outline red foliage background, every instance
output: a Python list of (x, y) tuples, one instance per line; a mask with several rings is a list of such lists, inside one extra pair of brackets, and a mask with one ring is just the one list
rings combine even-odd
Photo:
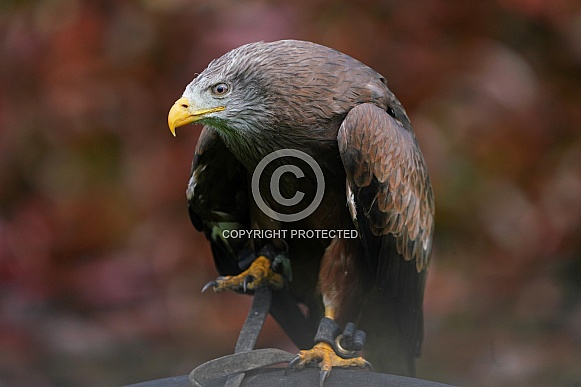
[[(167, 111), (190, 80), (214, 58), (245, 42), (289, 38), (309, 40), (331, 46), (358, 58), (383, 74), (408, 110), (429, 166), (437, 200), (437, 237), (426, 297), (426, 339), (418, 376), (459, 385), (570, 385), (581, 383), (581, 23), (581, 5), (576, 0), (538, 0), (454, 1), (443, 0), (343, 1), (313, 0), (281, 1), (89, 0), (15, 1), (0, 2), (0, 384), (11, 386), (86, 386), (117, 385), (187, 373), (200, 362), (232, 351), (250, 299), (232, 294), (200, 294), (201, 286), (216, 275), (206, 241), (190, 226), (185, 205), (185, 188), (199, 127), (181, 130), (174, 140), (166, 127)], [(271, 320), (259, 344), (295, 350)]]

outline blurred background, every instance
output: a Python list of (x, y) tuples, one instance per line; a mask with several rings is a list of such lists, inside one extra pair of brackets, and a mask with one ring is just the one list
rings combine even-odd
[[(206, 241), (189, 223), (184, 197), (190, 164), (200, 127), (181, 130), (174, 140), (167, 127), (167, 111), (196, 73), (201, 72), (210, 60), (245, 42), (291, 38), (314, 41), (338, 49), (366, 63), (384, 75), (408, 111), (429, 167), (437, 201), (437, 234), (425, 302), (426, 338), (417, 376), (443, 382), (475, 386), (578, 386), (581, 382), (581, 48), (581, 3), (575, 0), (448, 1), (444, 0), (341, 1), (319, 0), (271, 1), (105, 0), (0, 1), (0, 386), (113, 386), (185, 374), (203, 361), (232, 352), (251, 298), (233, 294), (200, 293), (202, 285), (217, 276)], [(297, 351), (270, 319), (259, 344)]]

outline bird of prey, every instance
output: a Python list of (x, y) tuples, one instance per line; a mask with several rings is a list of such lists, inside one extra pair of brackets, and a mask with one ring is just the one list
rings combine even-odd
[[(190, 216), (195, 227), (207, 236), (220, 277), (208, 284), (216, 291), (230, 289), (249, 292), (265, 284), (275, 289), (285, 288), (302, 312), (303, 320), (287, 321), (275, 300), (270, 312), (301, 350), (293, 365), (299, 368), (310, 362), (319, 362), (322, 381), (333, 367), (366, 366), (364, 358), (344, 359), (326, 342), (313, 343), (313, 323), (325, 317), (342, 325), (353, 320), (368, 335), (363, 355), (380, 371), (413, 376), (415, 358), (419, 355), (423, 337), (423, 296), (430, 259), (434, 226), (434, 199), (426, 166), (407, 114), (382, 75), (351, 57), (328, 47), (305, 41), (284, 40), (246, 44), (214, 60), (186, 88), (169, 112), (168, 124), (175, 137), (175, 128), (194, 122), (204, 124), (195, 152), (187, 194)], [(313, 201), (317, 205), (306, 212)]]

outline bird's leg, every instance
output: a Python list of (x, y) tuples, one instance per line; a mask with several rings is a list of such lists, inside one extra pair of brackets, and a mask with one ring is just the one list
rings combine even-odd
[[(310, 350), (301, 350), (297, 356), (289, 364), (286, 371), (303, 368), (307, 363), (318, 363), (320, 370), (320, 387), (330, 374), (333, 367), (339, 367), (344, 368), (353, 367), (373, 369), (371, 364), (362, 357), (352, 357), (355, 352), (354, 347), (358, 350), (360, 350), (365, 339), (365, 334), (361, 331), (356, 331), (353, 323), (347, 323), (344, 333), (340, 333), (338, 326), (334, 321), (335, 310), (331, 307), (325, 307), (325, 316), (322, 320), (315, 339), (316, 343)], [(345, 341), (350, 342), (345, 346)]]
[[(315, 345), (310, 350), (301, 350), (295, 359), (289, 363), (286, 371), (298, 368), (303, 368), (306, 364), (314, 362), (320, 366), (320, 385), (321, 387), (334, 366), (344, 368), (348, 367), (371, 368), (371, 364), (361, 357), (355, 356), (356, 352), (362, 349), (365, 338), (365, 334), (361, 331), (356, 330), (354, 323), (347, 323), (343, 332), (335, 321), (336, 315), (340, 312), (339, 308), (352, 290), (360, 287), (352, 275), (355, 271), (351, 265), (353, 261), (349, 259), (351, 254), (344, 241), (335, 238), (327, 249), (322, 260), (319, 276), (319, 286), (321, 290), (325, 307), (325, 314), (321, 321), (318, 331), (315, 337)], [(335, 259), (339, 256), (343, 259)]]
[(201, 291), (206, 291), (209, 287), (213, 287), (215, 292), (220, 292), (226, 290), (242, 290), (245, 292), (248, 290), (253, 290), (263, 285), (267, 285), (275, 289), (281, 289), (285, 283), (284, 277), (280, 274), (274, 272), (271, 268), (272, 264), (270, 259), (263, 255), (260, 255), (252, 262), (249, 268), (238, 275), (234, 276), (222, 276), (214, 280), (207, 283)]

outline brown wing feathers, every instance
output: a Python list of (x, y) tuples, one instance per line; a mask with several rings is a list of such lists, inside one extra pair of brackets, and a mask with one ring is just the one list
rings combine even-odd
[(418, 272), (427, 267), (430, 254), (434, 207), (431, 189), (424, 161), (413, 136), (383, 110), (372, 104), (362, 104), (351, 110), (341, 126), (338, 136), (340, 152), (347, 174), (347, 178), (352, 190), (360, 192), (364, 214), (369, 218), (372, 235), (378, 236), (390, 234), (396, 237), (397, 251), (406, 260), (416, 259)]
[(423, 323), (422, 302), (431, 246), (434, 207), (432, 194), (425, 166), (413, 134), (405, 129), (382, 109), (372, 104), (363, 104), (352, 109), (343, 122), (338, 133), (339, 150), (346, 172), (348, 186), (353, 195), (354, 215), (363, 245), (366, 258), (380, 288), (387, 292), (388, 303), (392, 303), (397, 312), (398, 325), (406, 338), (408, 349), (412, 355), (418, 356), (423, 336)]

